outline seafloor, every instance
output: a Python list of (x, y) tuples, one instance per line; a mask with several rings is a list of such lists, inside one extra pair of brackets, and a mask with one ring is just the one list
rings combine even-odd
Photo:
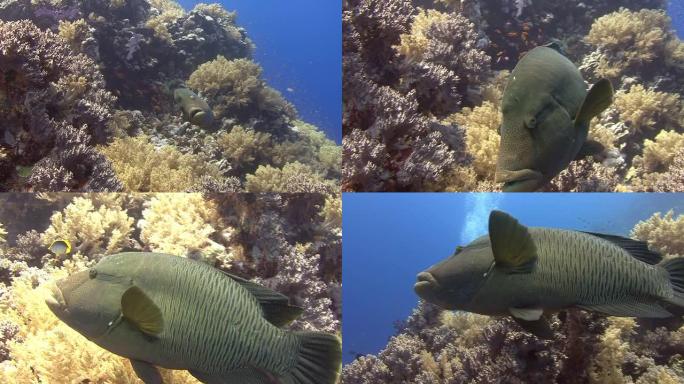
[[(560, 312), (552, 318), (553, 340), (542, 340), (524, 331), (508, 317), (496, 318), (464, 312), (446, 311), (421, 301), (408, 319), (397, 325), (396, 334), (382, 351), (375, 355), (361, 356), (344, 367), (342, 383), (347, 384), (403, 383), (424, 384), (490, 383), (523, 384), (529, 383), (664, 384), (684, 383), (684, 319), (677, 317), (665, 319), (641, 319), (618, 317), (608, 317), (580, 310), (569, 310)], [(681, 235), (684, 228), (684, 215), (675, 216), (672, 211), (665, 214), (655, 213), (646, 220), (636, 223), (629, 237), (648, 242), (650, 248), (665, 255), (665, 259), (684, 254), (684, 242)]]
[[(250, 58), (254, 47), (245, 30), (236, 24), (236, 15), (217, 4), (199, 4), (189, 12), (172, 0), (0, 0), (0, 191), (96, 191), (321, 192), (326, 193), (339, 188), (341, 149), (314, 126), (298, 119), (295, 107), (263, 80), (261, 67)], [(174, 89), (185, 86), (205, 99), (213, 112), (213, 122), (201, 127), (181, 118), (181, 107), (174, 100)]]
[[(339, 334), (341, 317), (341, 199), (330, 195), (314, 194), (216, 194), (204, 196), (198, 193), (160, 194), (122, 194), (110, 193), (76, 194), (65, 193), (47, 194), (0, 193), (0, 383), (99, 383), (120, 384), (139, 383), (128, 361), (99, 347), (57, 319), (44, 303), (43, 282), (90, 267), (104, 256), (124, 251), (147, 251), (167, 253), (199, 260), (225, 271), (244, 277), (287, 295), (293, 303), (304, 308), (303, 315), (288, 327), (294, 330), (316, 330)], [(186, 372), (163, 370), (164, 383), (199, 383)], [(58, 256), (47, 250), (54, 239), (68, 239), (73, 247), (71, 254)]]
[(601, 154), (575, 161), (546, 187), (545, 191), (684, 191), (684, 44), (672, 29), (664, 0), (592, 0), (582, 1), (548, 0), (348, 0), (344, 2), (343, 23), (344, 76), (343, 155), (343, 191), (499, 191), (501, 186), (494, 182), (501, 116), (501, 97), (508, 75), (524, 52), (553, 40), (558, 41), (590, 85), (600, 78), (609, 78), (617, 92), (612, 106), (593, 122), (589, 136), (606, 147)]

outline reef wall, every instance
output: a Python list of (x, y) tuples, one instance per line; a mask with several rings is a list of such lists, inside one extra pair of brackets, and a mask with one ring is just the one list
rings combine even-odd
[(344, 2), (343, 21), (344, 78), (343, 151), (343, 190), (348, 191), (499, 191), (493, 176), (498, 152), (502, 94), (509, 72), (528, 50), (553, 40), (559, 41), (590, 85), (603, 77), (610, 79), (617, 92), (612, 106), (595, 120), (588, 136), (604, 145), (605, 149), (601, 154), (575, 161), (546, 187), (546, 191), (683, 191), (680, 136), (684, 133), (684, 44), (673, 31), (662, 0), (591, 1), (433, 0), (348, 0)]
[[(0, 191), (134, 191), (147, 192), (218, 191), (280, 192), (329, 191), (340, 183), (341, 148), (313, 126), (299, 120), (295, 108), (263, 80), (260, 66), (250, 58), (254, 47), (245, 30), (237, 25), (237, 15), (218, 4), (198, 4), (188, 12), (173, 0), (9, 0), (0, 3), (0, 185)], [(201, 127), (181, 118), (181, 102), (174, 99), (174, 90), (187, 87), (208, 102), (214, 117)]]

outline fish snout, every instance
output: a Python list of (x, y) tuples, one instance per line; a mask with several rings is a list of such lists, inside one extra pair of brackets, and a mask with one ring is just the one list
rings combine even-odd
[(514, 171), (497, 169), (495, 177), (495, 182), (500, 183), (504, 183), (503, 190), (505, 192), (532, 192), (538, 189), (543, 183), (543, 176), (540, 172), (530, 169), (525, 169)]
[(202, 108), (196, 107), (191, 109), (190, 108), (189, 115), (191, 120), (200, 122), (203, 121), (205, 112)]
[(430, 297), (434, 296), (434, 292), (440, 288), (440, 284), (432, 274), (428, 272), (422, 272), (417, 275), (417, 280), (414, 286), (414, 291), (422, 298), (429, 300), (429, 296)]
[(54, 281), (50, 281), (52, 282), (47, 283), (46, 288), (48, 292), (45, 298), (45, 301), (48, 307), (54, 312), (62, 312), (66, 310), (67, 305), (61, 290)]

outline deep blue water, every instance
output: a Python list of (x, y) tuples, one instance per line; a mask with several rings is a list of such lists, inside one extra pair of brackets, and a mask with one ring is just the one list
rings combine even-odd
[[(246, 29), (248, 35), (257, 46), (253, 57), (264, 69), (264, 75), (269, 85), (280, 91), (284, 97), (295, 105), (302, 119), (319, 127), (332, 139), (341, 143), (342, 89), (341, 54), (341, 0), (224, 0), (219, 2), (230, 11), (237, 11), (239, 25)], [(189, 9), (201, 1), (179, 0), (181, 5)]]
[(668, 12), (673, 21), (673, 26), (677, 33), (680, 38), (684, 38), (684, 0), (671, 0), (669, 6)]
[(393, 322), (406, 319), (419, 301), (412, 288), (417, 273), (452, 254), (457, 245), (462, 245), (487, 232), (487, 219), (491, 209), (498, 208), (511, 214), (526, 225), (564, 228), (621, 235), (626, 236), (637, 222), (648, 218), (656, 211), (665, 212), (674, 208), (675, 214), (684, 213), (684, 194), (454, 194), (447, 194), (344, 194), (343, 300), (344, 316), (343, 326), (345, 363), (353, 360), (354, 354), (378, 353), (394, 333)]

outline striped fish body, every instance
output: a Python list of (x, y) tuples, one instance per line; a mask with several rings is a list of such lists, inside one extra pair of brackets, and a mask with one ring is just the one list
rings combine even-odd
[(281, 375), (294, 365), (299, 341), (294, 335), (274, 326), (264, 319), (259, 304), (252, 294), (240, 284), (220, 271), (203, 263), (168, 255), (150, 253), (143, 257), (138, 253), (116, 255), (119, 260), (108, 260), (131, 269), (132, 282), (148, 295), (160, 308), (164, 321), (164, 328), (154, 341), (141, 337), (132, 343), (130, 339), (131, 331), (126, 323), (112, 330), (109, 337), (95, 341), (101, 346), (123, 356), (168, 368), (193, 370), (213, 374), (219, 374), (246, 367), (254, 367)]
[(553, 338), (553, 331), (543, 313), (574, 307), (614, 316), (657, 318), (669, 317), (684, 312), (684, 258), (677, 258), (661, 262), (662, 256), (649, 250), (646, 243), (618, 236), (545, 228), (528, 228), (506, 213), (492, 210), (489, 219), (489, 234), (479, 238), (464, 247), (458, 247), (454, 254), (418, 274), (414, 289), (421, 298), (446, 309), (455, 309), (488, 315), (510, 315), (524, 329), (542, 338)]
[(620, 304), (656, 303), (673, 295), (667, 271), (662, 267), (648, 264), (634, 257), (626, 250), (613, 242), (587, 233), (557, 229), (531, 227), (529, 232), (536, 247), (538, 260), (534, 269), (529, 273), (493, 273), (474, 298), (479, 313), (500, 314), (506, 312), (507, 308), (517, 308), (538, 307), (551, 310), (556, 310), (576, 306), (598, 306)]

